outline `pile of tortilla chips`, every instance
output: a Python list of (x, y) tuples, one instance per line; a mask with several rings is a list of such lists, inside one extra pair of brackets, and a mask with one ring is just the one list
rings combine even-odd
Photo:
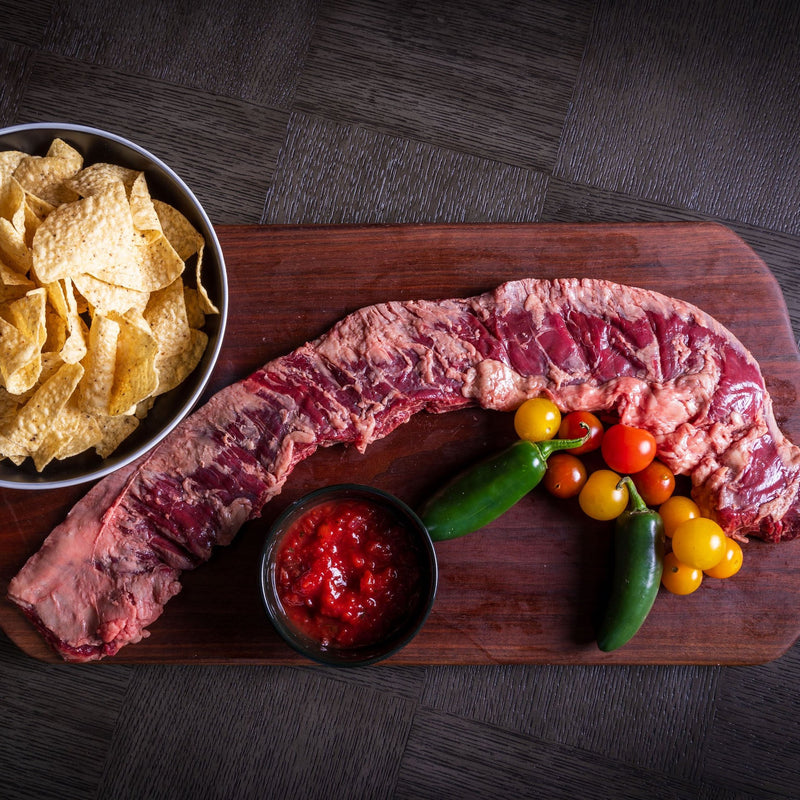
[[(204, 239), (180, 212), (150, 196), (143, 173), (103, 162), (84, 167), (81, 154), (61, 139), (55, 139), (44, 157), (16, 151), (0, 151), (0, 456), (20, 465), (29, 456), (39, 472), (53, 459), (63, 459), (93, 448), (104, 459), (140, 424), (156, 397), (180, 384), (198, 364), (209, 339), (202, 329), (206, 314), (218, 313), (200, 282)], [(184, 285), (183, 272), (192, 259), (197, 278)]]

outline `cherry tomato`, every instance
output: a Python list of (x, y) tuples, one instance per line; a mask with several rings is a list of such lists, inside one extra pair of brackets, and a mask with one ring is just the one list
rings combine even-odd
[(602, 521), (615, 519), (625, 510), (629, 498), (629, 494), (626, 486), (617, 489), (621, 476), (610, 470), (595, 470), (589, 477), (578, 495), (580, 508), (591, 518)]
[(601, 445), (601, 452), (604, 459), (609, 468), (623, 474), (631, 474), (644, 470), (653, 460), (656, 454), (656, 442), (652, 434), (642, 429), (619, 423), (607, 429), (603, 437)]
[(514, 421), (515, 430), (519, 438), (533, 442), (544, 441), (553, 439), (559, 428), (561, 420), (561, 414), (559, 409), (552, 401), (545, 397), (535, 397), (524, 401), (515, 412)]
[(671, 538), (678, 526), (689, 519), (698, 518), (701, 516), (701, 510), (694, 501), (687, 497), (679, 495), (674, 495), (660, 505), (658, 511), (663, 520), (665, 533), (667, 537)]
[(700, 517), (688, 520), (680, 525), (674, 532), (672, 538), (672, 549), (678, 559), (686, 565), (702, 570), (709, 569), (719, 564), (725, 554), (726, 546), (726, 535), (722, 529), (717, 523), (710, 519)]
[(567, 414), (562, 420), (558, 432), (558, 438), (569, 439), (581, 438), (588, 432), (582, 427), (581, 423), (588, 426), (589, 437), (585, 443), (575, 448), (570, 449), (569, 452), (576, 455), (594, 451), (600, 447), (604, 432), (603, 424), (594, 414), (584, 411), (575, 411)]
[(631, 475), (634, 484), (645, 502), (652, 507), (661, 505), (673, 494), (675, 487), (675, 477), (672, 471), (656, 458), (644, 469)]
[(687, 595), (699, 588), (703, 579), (703, 572), (680, 562), (673, 552), (669, 552), (664, 557), (663, 569), (661, 581), (664, 587), (670, 592), (677, 595)]
[(548, 461), (547, 470), (542, 482), (545, 488), (557, 498), (569, 498), (577, 496), (587, 480), (587, 470), (583, 463), (580, 459), (568, 452), (560, 452), (552, 454)]
[(722, 579), (730, 577), (735, 574), (741, 569), (743, 562), (743, 552), (741, 547), (737, 541), (729, 537), (726, 537), (726, 548), (725, 553), (720, 563), (714, 567), (704, 570), (705, 574), (711, 577)]

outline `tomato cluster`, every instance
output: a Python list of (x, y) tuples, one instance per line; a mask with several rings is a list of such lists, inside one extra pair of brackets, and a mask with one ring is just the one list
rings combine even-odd
[[(734, 575), (742, 567), (743, 555), (738, 542), (727, 536), (716, 522), (702, 516), (700, 508), (690, 498), (675, 494), (676, 482), (674, 473), (656, 457), (657, 443), (650, 431), (620, 423), (605, 426), (597, 416), (587, 411), (574, 411), (563, 416), (555, 404), (544, 396), (524, 401), (515, 414), (515, 429), (520, 438), (538, 441), (554, 438), (569, 439), (586, 438), (581, 446), (551, 455), (542, 485), (557, 498), (577, 498), (581, 509), (591, 518), (602, 521), (616, 519), (628, 505), (628, 490), (619, 484), (621, 476), (629, 475), (645, 503), (657, 509), (664, 523), (666, 536), (671, 540), (671, 549), (665, 558), (662, 582), (667, 591), (677, 594), (688, 594), (699, 588), (704, 575), (722, 579)], [(590, 472), (580, 456), (599, 451), (604, 465)]]
[(721, 579), (731, 577), (739, 571), (743, 563), (743, 550), (736, 540), (727, 536), (721, 527), (713, 520), (702, 517), (699, 507), (689, 498), (674, 496), (658, 510), (665, 522), (665, 534), (671, 539), (672, 549), (665, 557), (662, 583), (667, 590), (675, 594), (684, 595), (694, 592), (701, 584), (704, 576)]

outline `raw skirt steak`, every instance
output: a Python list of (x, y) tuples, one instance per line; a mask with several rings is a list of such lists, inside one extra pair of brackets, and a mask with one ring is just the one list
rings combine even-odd
[(264, 505), (279, 492), (294, 466), (320, 447), (343, 443), (362, 449), (422, 410), (441, 412), (471, 405), (510, 411), (526, 398), (544, 393), (566, 412), (579, 409), (616, 413), (623, 422), (650, 430), (658, 441), (658, 456), (676, 472), (691, 475), (695, 499), (733, 535), (743, 539), (749, 534), (774, 542), (800, 534), (800, 451), (779, 431), (757, 362), (739, 341), (713, 319), (692, 305), (652, 292), (599, 280), (528, 280), (506, 283), (494, 291), (469, 299), (387, 303), (364, 308), (347, 317), (319, 339), (269, 363), (245, 379), (221, 391), (141, 460), (101, 481), (72, 510), (11, 582), (8, 593), (66, 661), (88, 661), (115, 654), (123, 645), (141, 640), (168, 600), (180, 590), (179, 575), (208, 559), (214, 546), (228, 544), (244, 522), (259, 515)]

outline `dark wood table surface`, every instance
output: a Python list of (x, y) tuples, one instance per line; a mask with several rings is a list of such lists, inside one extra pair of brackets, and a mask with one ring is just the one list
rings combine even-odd
[[(713, 221), (730, 227), (763, 259), (782, 289), (796, 342), (800, 330), (800, 5), (794, 2), (607, 0), (388, 2), (361, 0), (135, 2), (0, 0), (0, 125), (53, 120), (97, 126), (134, 140), (164, 159), (191, 185), (216, 225), (405, 223)], [(231, 665), (105, 663), (86, 667), (43, 663), (0, 634), (0, 798), (577, 798), (795, 798), (800, 796), (800, 643), (768, 663), (748, 666), (553, 664), (455, 665), (384, 665), (344, 672), (307, 664)]]

